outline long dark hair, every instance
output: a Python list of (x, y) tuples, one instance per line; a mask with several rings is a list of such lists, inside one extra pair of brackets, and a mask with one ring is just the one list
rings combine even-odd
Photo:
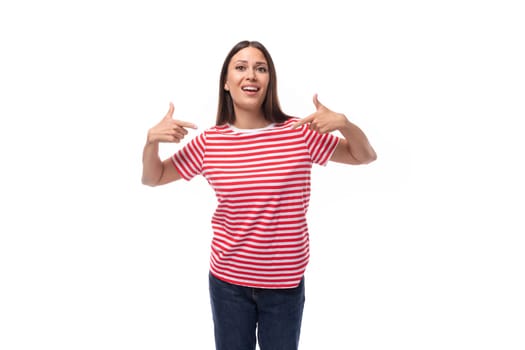
[(220, 75), (219, 88), (219, 96), (216, 120), (216, 125), (222, 125), (228, 123), (233, 124), (235, 120), (235, 115), (232, 97), (229, 92), (225, 90), (225, 86), (229, 63), (233, 56), (239, 51), (247, 47), (252, 47), (260, 50), (263, 54), (267, 62), (270, 77), (267, 92), (262, 106), (264, 118), (271, 123), (279, 123), (285, 121), (291, 117), (284, 113), (281, 109), (278, 97), (277, 88), (277, 80), (275, 67), (270, 54), (266, 48), (259, 41), (250, 41), (244, 40), (236, 44), (229, 52), (224, 61)]

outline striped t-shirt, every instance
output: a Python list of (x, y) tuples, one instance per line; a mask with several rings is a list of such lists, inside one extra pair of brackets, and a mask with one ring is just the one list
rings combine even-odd
[(326, 165), (337, 145), (339, 138), (332, 134), (321, 134), (311, 130), (306, 124), (292, 130), (292, 124), (299, 119), (291, 118), (285, 122), (273, 124), (261, 129), (238, 129), (230, 125), (214, 126), (202, 132), (172, 156), (173, 164), (183, 179), (189, 180), (198, 175), (203, 175), (215, 191), (218, 203), (212, 218), (213, 237), (211, 246), (210, 271), (214, 276), (229, 283), (256, 288), (292, 288), (298, 285), (305, 271), (309, 258), (309, 240), (306, 216), (310, 197), (310, 177), (312, 164)]

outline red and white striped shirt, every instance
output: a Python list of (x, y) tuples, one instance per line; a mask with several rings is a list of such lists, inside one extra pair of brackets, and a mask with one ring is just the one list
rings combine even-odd
[(285, 122), (273, 124), (261, 129), (238, 129), (230, 125), (214, 126), (201, 133), (172, 156), (173, 164), (183, 179), (189, 180), (198, 175), (204, 176), (215, 191), (218, 204), (212, 219), (213, 238), (211, 246), (210, 271), (216, 277), (229, 283), (256, 288), (292, 288), (298, 285), (305, 271), (309, 258), (309, 240), (306, 216), (310, 197), (310, 177), (312, 164), (326, 165), (335, 149), (339, 138), (332, 134), (319, 134), (305, 125), (292, 130), (292, 124), (299, 119), (291, 118)]

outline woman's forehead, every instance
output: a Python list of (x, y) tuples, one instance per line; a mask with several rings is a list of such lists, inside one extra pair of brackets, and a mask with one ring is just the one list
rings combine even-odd
[(252, 47), (247, 47), (245, 48), (244, 48), (239, 51), (232, 57), (231, 62), (241, 61), (252, 62), (256, 62), (267, 63), (266, 59), (264, 55), (259, 49)]

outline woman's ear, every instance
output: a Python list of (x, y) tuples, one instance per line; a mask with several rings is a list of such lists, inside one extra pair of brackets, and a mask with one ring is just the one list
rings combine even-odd
[(227, 81), (224, 85), (224, 89), (225, 91), (229, 91), (229, 87)]

